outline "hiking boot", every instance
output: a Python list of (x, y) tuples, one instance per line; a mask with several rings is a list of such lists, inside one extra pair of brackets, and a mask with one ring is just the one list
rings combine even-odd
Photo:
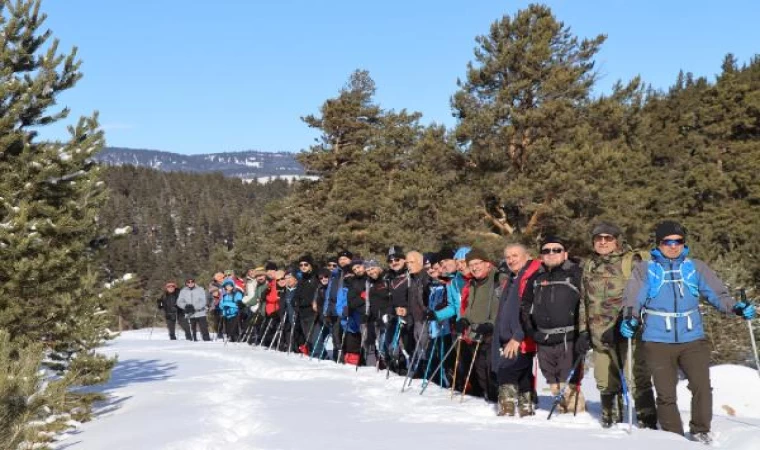
[(652, 414), (639, 414), (637, 418), (637, 426), (641, 429), (650, 429), (657, 430), (657, 416)]
[(711, 445), (713, 441), (713, 440), (709, 432), (702, 432), (698, 433), (693, 433), (690, 438), (694, 441), (699, 442), (706, 445)]
[(558, 413), (567, 413), (566, 402), (566, 395), (564, 392), (564, 384), (550, 384), (550, 391), (552, 395), (554, 401), (556, 401), (556, 397), (560, 396), (560, 400), (558, 405), (556, 409)]
[(534, 411), (534, 406), (532, 396), (532, 392), (524, 392), (517, 395), (517, 405), (519, 417), (531, 416), (535, 414)]
[(603, 428), (610, 428), (613, 424), (617, 422), (618, 414), (616, 407), (616, 394), (602, 393), (600, 397), (601, 403), (601, 413), (600, 422)]
[[(585, 402), (585, 398), (579, 386), (571, 383), (566, 390), (564, 394), (565, 412), (570, 412), (571, 410), (574, 414), (578, 412), (585, 412), (586, 408)], [(560, 403), (560, 407), (562, 407), (562, 403)]]
[(515, 402), (517, 399), (517, 386), (513, 384), (505, 384), (498, 387), (498, 407), (497, 416), (515, 416)]

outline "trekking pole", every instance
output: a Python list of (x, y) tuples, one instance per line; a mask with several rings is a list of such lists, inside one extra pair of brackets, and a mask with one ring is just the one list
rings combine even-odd
[[(458, 342), (457, 345), (452, 344), (448, 351), (442, 357), (437, 367), (432, 371), (431, 378), (439, 370), (443, 370), (443, 366), (445, 362), (448, 358), (452, 351), (458, 346)], [(422, 388), (419, 395), (422, 395), (426, 389), (430, 381), (430, 377), (423, 382)], [(440, 348), (443, 350), (444, 344), (442, 340)], [(458, 336), (457, 341), (459, 341), (460, 338)], [(453, 373), (456, 375), (456, 372)]]
[(547, 419), (550, 420), (552, 415), (556, 408), (560, 403), (564, 395), (564, 392), (568, 387), (570, 381), (574, 375), (578, 366), (585, 356), (585, 354), (580, 354), (575, 360), (567, 378), (565, 384), (565, 388), (558, 393), (555, 397)]
[[(286, 313), (283, 313), (283, 316), (276, 332), (275, 339), (272, 341), (276, 340), (277, 342), (276, 347), (275, 345), (275, 350), (279, 351), (281, 347), (282, 337), (282, 336), (284, 329), (285, 324), (287, 321), (287, 317)], [(271, 346), (270, 344), (270, 348), (271, 350)]]
[(480, 336), (476, 343), (475, 351), (474, 351), (470, 365), (465, 382), (460, 399), (461, 404), (464, 400), (467, 389), (472, 371), (475, 363), (480, 345), (482, 341), (482, 336)]
[(401, 392), (403, 393), (407, 386), (407, 382), (411, 387), (411, 381), (413, 378), (419, 364), (419, 361), (422, 359), (423, 353), (427, 351), (427, 347), (423, 350), (421, 346), (423, 334), (426, 332), (427, 322), (424, 322), (423, 326), (421, 329), (420, 334), (417, 340), (413, 354), (411, 360), (408, 361), (407, 373), (402, 385)]
[[(753, 353), (758, 374), (760, 377), (760, 360), (758, 356), (758, 351), (752, 326), (751, 320), (746, 320), (748, 326)], [(740, 289), (740, 300), (749, 306), (750, 303), (746, 296), (746, 292), (745, 289)]]
[[(435, 351), (439, 340), (439, 336), (437, 336), (437, 337), (433, 339), (433, 346), (431, 350), (430, 356), (426, 364), (426, 366), (425, 370), (423, 374), (423, 382), (424, 384), (426, 379), (427, 380), (431, 365), (432, 365), (432, 361), (435, 355)], [(435, 372), (432, 373), (435, 374)]]
[[(305, 337), (304, 350), (305, 348), (306, 353), (310, 353), (309, 351), (309, 347), (314, 326), (317, 320), (317, 316), (315, 313), (315, 316), (311, 323), (306, 336)], [(299, 348), (302, 358), (304, 356), (305, 352)]]
[[(279, 335), (281, 334), (281, 330), (284, 323), (285, 316), (283, 316), (278, 325), (268, 347), (268, 350), (272, 350), (273, 347)], [(277, 347), (274, 348), (277, 349)]]
[[(574, 408), (573, 417), (577, 416), (577, 412), (579, 399), (581, 392), (581, 381), (580, 379), (576, 385), (576, 392), (574, 404)], [(583, 369), (581, 369), (581, 374), (583, 371)]]
[[(454, 393), (455, 389), (459, 363), (460, 362), (461, 346), (462, 337), (458, 336), (456, 348), (456, 356), (453, 376), (451, 390), (450, 399), (453, 400)], [(452, 348), (453, 350), (453, 345)]]
[(314, 346), (312, 349), (310, 356), (309, 361), (311, 361), (315, 354), (317, 349), (320, 345), (320, 341), (324, 347), (324, 340), (326, 339), (326, 335), (324, 338), (324, 332), (326, 324), (323, 320), (323, 324), (317, 337), (315, 340)]
[[(439, 382), (440, 386), (445, 388), (448, 387), (448, 380), (445, 375), (445, 371), (443, 365), (444, 364), (440, 364), (438, 369), (439, 375)], [(439, 358), (444, 359), (449, 354), (444, 350), (445, 344), (445, 340), (439, 335), (439, 343), (440, 341), (439, 350)], [(435, 372), (430, 376), (434, 376)]]
[(296, 309), (294, 308), (293, 316), (293, 320), (291, 324), (290, 336), (289, 337), (288, 349), (287, 354), (289, 355), (291, 352), (293, 343), (295, 327), (298, 319)]
[(221, 323), (221, 328), (223, 337), (224, 347), (226, 347), (228, 342), (227, 325), (226, 327), (227, 322), (226, 318), (223, 317)]
[[(630, 396), (630, 392), (628, 384), (633, 380), (633, 361), (632, 336), (627, 339), (628, 343), (627, 353), (628, 375), (628, 379), (626, 383), (625, 377), (622, 377), (623, 381), (623, 387), (625, 390), (624, 394), (626, 395), (628, 412), (629, 434), (632, 434), (633, 414), (633, 402)], [(630, 320), (633, 314), (633, 308), (628, 306), (626, 313), (627, 319)], [(623, 368), (621, 368), (621, 376), (623, 372)]]
[[(399, 316), (396, 322), (396, 326), (393, 338), (391, 342), (391, 347), (390, 357), (390, 361), (386, 362), (387, 369), (386, 372), (386, 379), (389, 379), (390, 373), (390, 368), (392, 360), (397, 357), (398, 350), (399, 348), (398, 341), (400, 337), (400, 333), (402, 320)], [(398, 364), (398, 361), (395, 362)]]
[[(151, 323), (151, 327), (149, 335), (149, 340), (153, 339), (152, 338), (152, 334), (155, 326), (155, 322), (157, 318), (158, 314), (158, 310), (156, 310)], [(753, 341), (754, 343), (754, 340)]]
[(264, 341), (272, 322), (272, 318), (266, 318), (265, 320), (266, 326), (264, 327), (264, 331), (261, 336), (257, 345), (257, 346), (261, 347), (263, 345)]
[(368, 333), (368, 326), (366, 323), (360, 326), (361, 330), (361, 335), (360, 350), (359, 361), (356, 365), (355, 372), (359, 372), (358, 371), (361, 361), (362, 353), (364, 354), (365, 362), (366, 365), (367, 353), (365, 348), (366, 342), (366, 337)]
[(343, 329), (341, 336), (341, 340), (339, 350), (337, 356), (336, 364), (340, 364), (341, 363), (341, 359), (344, 354), (345, 341), (348, 325), (348, 318), (346, 324), (346, 325)]
[[(430, 346), (431, 340), (435, 344), (435, 339), (430, 339), (429, 335), (424, 349), (421, 349), (417, 359), (413, 366), (413, 374), (416, 374), (419, 367), (420, 363), (424, 357), (428, 352)], [(430, 364), (435, 354), (435, 345), (434, 345), (430, 352), (426, 366), (428, 369), (431, 364)], [(414, 380), (413, 376), (409, 381), (407, 387), (410, 388)]]

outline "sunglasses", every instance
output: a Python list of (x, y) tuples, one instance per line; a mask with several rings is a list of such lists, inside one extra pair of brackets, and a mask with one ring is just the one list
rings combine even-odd
[(664, 246), (677, 246), (684, 245), (685, 241), (685, 239), (681, 238), (679, 239), (665, 239), (660, 241), (660, 244)]
[(388, 261), (391, 262), (395, 263), (396, 262), (403, 261), (403, 258), (389, 258)]
[(307, 263), (303, 262), (305, 263), (299, 263), (299, 267), (306, 267), (311, 266), (309, 265), (311, 264)]
[(327, 276), (322, 276), (318, 278), (321, 280), (329, 280), (329, 277)]
[(594, 236), (593, 241), (596, 243), (611, 243), (615, 241), (617, 239), (613, 236), (609, 235), (596, 235), (598, 236)]
[(337, 267), (337, 263), (328, 263), (327, 266), (329, 268), (333, 268)]
[(564, 252), (565, 251), (563, 248), (559, 247), (554, 247), (556, 248), (545, 248), (541, 249), (540, 253), (543, 255), (556, 254), (560, 254)]

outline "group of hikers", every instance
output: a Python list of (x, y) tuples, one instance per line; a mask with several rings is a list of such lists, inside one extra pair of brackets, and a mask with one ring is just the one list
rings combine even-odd
[(188, 340), (196, 340), (198, 328), (204, 341), (210, 340), (208, 319), (213, 323), (218, 338), (357, 366), (366, 365), (405, 376), (404, 386), (421, 377), (423, 392), (429, 382), (493, 401), (499, 416), (532, 416), (537, 400), (535, 388), (536, 366), (540, 367), (555, 400), (550, 414), (583, 411), (586, 405), (580, 387), (585, 356), (591, 349), (596, 383), (601, 395), (601, 425), (606, 428), (624, 421), (626, 400), (631, 394), (637, 415), (628, 417), (641, 428), (659, 429), (685, 435), (677, 405), (676, 386), (682, 370), (693, 394), (689, 437), (704, 443), (711, 443), (712, 395), (709, 372), (710, 351), (703, 327), (698, 299), (703, 298), (720, 311), (750, 320), (755, 317), (755, 307), (745, 299), (735, 299), (721, 280), (704, 262), (690, 258), (686, 229), (675, 221), (662, 221), (654, 229), (655, 247), (649, 252), (636, 252), (624, 243), (624, 232), (613, 223), (601, 222), (590, 231), (594, 254), (582, 264), (569, 255), (566, 241), (554, 235), (542, 238), (537, 259), (523, 244), (506, 244), (501, 265), (479, 247), (444, 248), (434, 253), (406, 252), (393, 245), (386, 255), (387, 268), (375, 259), (364, 260), (343, 249), (319, 269), (311, 255), (300, 256), (295, 266), (281, 270), (272, 262), (252, 269), (241, 279), (232, 271), (216, 274), (206, 290), (189, 276), (181, 290), (174, 282), (167, 283), (157, 306), (164, 312), (171, 340), (178, 321)]

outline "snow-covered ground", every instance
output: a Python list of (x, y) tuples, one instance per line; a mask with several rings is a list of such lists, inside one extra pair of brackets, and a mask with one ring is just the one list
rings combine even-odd
[[(102, 450), (133, 449), (198, 450), (297, 449), (364, 450), (383, 449), (550, 449), (619, 450), (633, 448), (644, 450), (700, 449), (704, 446), (668, 432), (634, 429), (630, 436), (625, 425), (605, 431), (598, 423), (599, 397), (590, 372), (585, 375), (584, 386), (590, 413), (558, 415), (547, 421), (547, 408), (551, 403), (548, 392), (540, 385), (541, 407), (536, 416), (527, 419), (495, 417), (494, 407), (475, 397), (450, 400), (449, 392), (431, 384), (423, 396), (419, 395), (419, 379), (404, 393), (400, 393), (402, 378), (394, 375), (388, 380), (373, 368), (355, 368), (237, 344), (169, 341), (164, 329), (155, 329), (150, 340), (148, 330), (127, 332), (104, 348), (103, 353), (120, 357), (110, 382), (101, 387), (110, 399), (97, 407), (97, 418), (62, 436), (53, 448)], [(760, 378), (755, 370), (736, 366), (713, 367), (715, 447), (742, 450), (760, 450)], [(689, 394), (684, 383), (679, 388), (679, 400), (685, 425), (689, 420)]]

